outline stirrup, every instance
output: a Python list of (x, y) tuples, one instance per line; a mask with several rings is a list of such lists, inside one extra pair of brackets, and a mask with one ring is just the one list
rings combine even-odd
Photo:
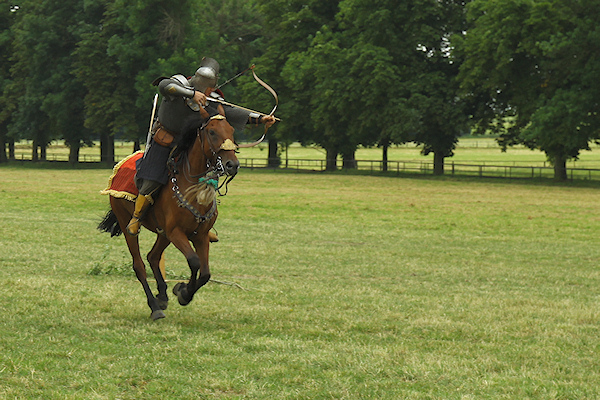
[[(130, 221), (126, 228), (127, 233), (132, 236), (138, 236), (141, 229), (141, 221), (139, 218), (133, 217)], [(134, 233), (130, 228), (130, 227), (135, 224), (137, 224), (137, 232)]]

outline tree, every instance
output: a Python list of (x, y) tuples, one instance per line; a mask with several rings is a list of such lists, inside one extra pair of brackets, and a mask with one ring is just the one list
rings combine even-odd
[[(322, 126), (318, 124), (315, 126), (312, 122), (312, 107), (310, 103), (311, 97), (319, 96), (312, 88), (312, 81), (300, 82), (290, 76), (289, 69), (295, 72), (295, 67), (291, 65), (297, 63), (299, 54), (307, 50), (319, 29), (333, 21), (338, 10), (338, 2), (311, 0), (306, 1), (296, 0), (257, 0), (263, 17), (263, 54), (254, 60), (258, 68), (257, 73), (266, 82), (277, 90), (281, 102), (277, 114), (282, 116), (282, 122), (278, 122), (269, 132), (269, 142), (270, 146), (269, 159), (278, 162), (276, 141), (287, 143), (298, 141), (304, 144), (317, 143)], [(243, 85), (244, 99), (253, 109), (266, 110), (273, 106), (273, 100), (269, 93), (259, 89), (249, 76)], [(286, 68), (289, 59), (290, 65)]]
[(434, 168), (433, 173), (438, 176), (444, 173), (445, 158), (453, 156), (458, 137), (468, 131), (468, 119), (467, 104), (459, 92), (459, 83), (457, 78), (461, 61), (454, 53), (451, 37), (461, 33), (466, 27), (465, 9), (466, 1), (447, 0), (428, 3), (426, 7), (421, 7), (413, 22), (418, 53), (412, 61), (413, 74), (409, 79), (411, 87), (409, 106), (418, 112), (419, 117), (413, 141), (423, 145), (423, 155), (433, 153)]
[[(51, 90), (46, 83), (46, 79), (53, 66), (46, 61), (53, 59), (53, 50), (52, 45), (56, 43), (57, 37), (51, 33), (51, 19), (46, 19), (42, 10), (50, 4), (46, 1), (39, 2), (29, 1), (20, 2), (19, 9), (16, 13), (16, 20), (11, 30), (14, 36), (11, 58), (11, 81), (8, 88), (10, 100), (19, 106), (11, 114), (8, 134), (16, 139), (25, 138), (32, 140), (32, 160), (45, 159), (45, 149), (49, 142), (54, 138), (50, 131), (50, 123), (48, 115), (41, 111), (45, 95)], [(40, 148), (42, 153), (37, 153)], [(50, 31), (48, 35), (43, 34)]]
[[(335, 8), (333, 3), (328, 3), (328, 13), (318, 14), (324, 7), (311, 3), (300, 5), (286, 2), (277, 24), (267, 25), (271, 36), (268, 54), (279, 54), (281, 58), (270, 57), (275, 64), (284, 58), (281, 70), (283, 86), (293, 93), (294, 100), (285, 111), (291, 115), (292, 122), (280, 126), (301, 133), (300, 141), (318, 143), (328, 151), (329, 169), (334, 169), (338, 154), (342, 154), (345, 168), (354, 166), (354, 154), (357, 146), (382, 145), (385, 153), (389, 144), (417, 140), (426, 144), (426, 149), (437, 153), (436, 162), (443, 167), (443, 158), (451, 154), (459, 134), (463, 132), (466, 119), (461, 99), (456, 95), (457, 85), (453, 84), (458, 68), (448, 49), (448, 38), (453, 32), (460, 31), (464, 23), (464, 1), (440, 1), (436, 2), (343, 0)], [(270, 10), (280, 3), (269, 0)], [(431, 110), (432, 105), (438, 107), (436, 111)]]
[(555, 179), (566, 179), (566, 161), (579, 156), (581, 150), (589, 149), (589, 141), (599, 139), (599, 125), (598, 104), (600, 92), (596, 77), (600, 51), (599, 39), (600, 4), (592, 0), (568, 1), (549, 0), (533, 2), (521, 0), (506, 0), (494, 2), (475, 0), (469, 7), (469, 28), (465, 39), (457, 41), (457, 48), (466, 60), (461, 67), (462, 86), (476, 106), (474, 116), (479, 132), (491, 131), (500, 135), (499, 142), (505, 150), (509, 145), (520, 144), (545, 152), (555, 169)]
[[(11, 81), (10, 70), (11, 63), (10, 58), (12, 51), (12, 43), (13, 39), (12, 26), (14, 22), (18, 8), (8, 1), (2, 0), (0, 3), (0, 163), (7, 161), (6, 144), (10, 143), (11, 139), (8, 135), (8, 124), (10, 120), (10, 116), (14, 109), (14, 104), (11, 100), (11, 92), (9, 89)], [(12, 141), (14, 147), (14, 138)]]
[[(113, 142), (116, 135), (134, 141), (134, 150), (139, 148), (140, 139), (144, 138), (147, 132), (152, 101), (157, 89), (150, 84), (155, 78), (180, 73), (190, 77), (198, 66), (203, 56), (215, 57), (221, 64), (221, 74), (227, 76), (238, 69), (240, 65), (247, 65), (256, 54), (254, 42), (260, 27), (255, 18), (253, 3), (249, 1), (231, 0), (220, 2), (205, 0), (145, 0), (132, 3), (124, 0), (105, 0), (94, 3), (101, 5), (101, 18), (99, 23), (94, 19), (88, 24), (76, 51), (78, 61), (77, 75), (84, 78), (88, 91), (85, 102), (86, 125), (101, 137), (102, 161), (113, 162)], [(235, 100), (235, 87), (231, 85), (223, 90)]]
[[(247, 69), (256, 62), (256, 73), (272, 85), (271, 66), (255, 60), (266, 50), (263, 25), (264, 19), (256, 0), (226, 0), (218, 2), (203, 1), (201, 7), (203, 11), (198, 17), (198, 25), (213, 28), (203, 49), (204, 53), (220, 61), (220, 85)], [(254, 81), (249, 72), (219, 88), (224, 92), (226, 100), (238, 104), (261, 111), (271, 110), (274, 100), (270, 94)], [(269, 152), (268, 161), (270, 166), (278, 166), (277, 151), (277, 142), (274, 138), (273, 134), (276, 128), (272, 128), (269, 132)], [(238, 132), (241, 139), (249, 133), (245, 132)]]
[(79, 0), (60, 1), (56, 0), (22, 1), (17, 12), (19, 17), (13, 28), (14, 35), (12, 60), (14, 64), (11, 70), (12, 77), (11, 90), (18, 98), (15, 103), (19, 105), (11, 116), (12, 123), (10, 127), (14, 136), (20, 135), (33, 140), (33, 159), (38, 159), (38, 149), (42, 149), (39, 158), (45, 159), (45, 150), (48, 143), (55, 139), (64, 139), (70, 149), (69, 162), (77, 162), (80, 146), (91, 142), (88, 133), (83, 125), (83, 100), (85, 92), (80, 81), (73, 74), (72, 53), (79, 38), (78, 26), (83, 14), (83, 1)]
[(183, 64), (193, 58), (197, 64), (198, 56), (194, 51), (186, 52), (185, 42), (192, 33), (186, 30), (191, 26), (194, 1), (190, 0), (181, 1), (169, 0), (147, 0), (132, 2), (124, 0), (113, 0), (108, 3), (102, 27), (108, 31), (102, 34), (107, 45), (106, 53), (114, 62), (109, 73), (109, 78), (125, 78), (121, 85), (115, 85), (110, 97), (104, 100), (102, 107), (111, 110), (111, 134), (120, 134), (124, 137), (134, 141), (134, 150), (139, 148), (140, 139), (145, 138), (148, 129), (152, 98), (157, 90), (150, 83), (157, 77), (173, 71), (176, 64)]
[(80, 0), (46, 0), (40, 12), (47, 13), (46, 20), (50, 22), (46, 29), (50, 29), (53, 35), (49, 35), (48, 44), (52, 57), (49, 61), (52, 68), (47, 68), (44, 84), (47, 89), (41, 108), (49, 118), (49, 127), (52, 137), (64, 139), (65, 143), (69, 148), (69, 162), (75, 165), (79, 160), (79, 150), (82, 145), (92, 146), (92, 142), (89, 132), (84, 126), (84, 103), (85, 91), (81, 80), (74, 76), (73, 53), (80, 38), (80, 21), (85, 19), (84, 12), (84, 2)]

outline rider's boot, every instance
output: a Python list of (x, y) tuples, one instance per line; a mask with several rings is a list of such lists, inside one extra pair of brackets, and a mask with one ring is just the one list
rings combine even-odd
[(152, 202), (152, 198), (148, 195), (146, 196), (142, 195), (138, 195), (135, 202), (134, 211), (131, 219), (129, 223), (126, 228), (128, 233), (133, 236), (137, 236), (139, 233), (141, 225), (141, 218)]

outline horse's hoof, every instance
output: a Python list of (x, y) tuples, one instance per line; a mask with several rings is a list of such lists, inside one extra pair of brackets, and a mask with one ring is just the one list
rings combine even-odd
[(173, 287), (172, 291), (174, 295), (178, 296), (179, 292), (181, 291), (182, 287), (185, 287), (185, 284), (181, 282), (179, 282)]
[(165, 310), (168, 308), (168, 299), (162, 299), (158, 297), (157, 298), (157, 303), (160, 308), (160, 309)]
[(166, 317), (165, 313), (161, 310), (156, 310), (158, 311), (153, 311), (151, 315), (152, 320), (157, 321), (155, 320), (161, 319)]
[(175, 285), (173, 289), (173, 293), (177, 296), (179, 304), (183, 306), (187, 305), (190, 301), (185, 299), (184, 296), (184, 292), (188, 293), (187, 292), (187, 285), (184, 283), (179, 282)]

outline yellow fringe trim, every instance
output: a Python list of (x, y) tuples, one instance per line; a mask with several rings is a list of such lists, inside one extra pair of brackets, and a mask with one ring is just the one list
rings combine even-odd
[(113, 180), (121, 166), (131, 158), (140, 153), (144, 152), (143, 150), (139, 150), (123, 159), (119, 163), (114, 166), (112, 175), (109, 178), (108, 184), (107, 188), (99, 192), (102, 195), (109, 195), (116, 198), (123, 198), (130, 201), (135, 201), (137, 196), (127, 192), (112, 190), (114, 189), (110, 189)]

